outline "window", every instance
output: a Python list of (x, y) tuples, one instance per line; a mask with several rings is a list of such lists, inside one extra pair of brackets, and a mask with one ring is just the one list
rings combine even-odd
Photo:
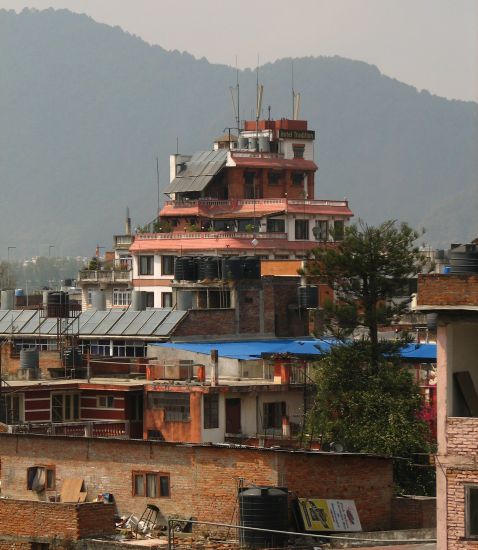
[(254, 232), (252, 231), (258, 232), (260, 228), (260, 223), (258, 219), (255, 220), (252, 218), (249, 219), (244, 219), (238, 220), (237, 224), (239, 233), (240, 232)]
[(219, 220), (214, 220), (214, 231), (224, 231), (228, 232), (235, 231), (236, 228), (234, 220), (230, 219), (221, 219)]
[(51, 414), (52, 422), (62, 422), (79, 420), (79, 394), (75, 393), (53, 393), (51, 396)]
[(327, 241), (328, 239), (328, 220), (317, 220), (314, 228), (313, 231), (314, 236), (317, 241)]
[(268, 218), (267, 221), (267, 232), (273, 233), (277, 232), (280, 233), (284, 233), (285, 231), (285, 220), (281, 219), (276, 219)]
[(132, 472), (133, 496), (137, 496), (153, 498), (166, 497), (170, 497), (170, 484), (169, 475), (165, 473), (153, 472)]
[(293, 154), (294, 158), (300, 158), (300, 159), (304, 158), (304, 155), (305, 145), (301, 144), (293, 144), (292, 146), (293, 150)]
[(130, 421), (143, 421), (143, 398), (142, 393), (138, 395), (130, 395)]
[(92, 305), (92, 303), (93, 289), (88, 289), (87, 292), (87, 305), (90, 306)]
[(293, 172), (292, 175), (292, 181), (293, 185), (302, 185), (304, 180), (304, 174), (301, 172)]
[(277, 185), (280, 183), (281, 173), (276, 171), (269, 171), (268, 174), (268, 184), (271, 185)]
[(286, 402), (274, 402), (270, 403), (263, 403), (263, 429), (282, 429), (282, 417), (286, 415)]
[(175, 256), (169, 255), (165, 255), (161, 256), (161, 271), (162, 275), (174, 275), (175, 260)]
[(46, 466), (34, 466), (27, 469), (27, 489), (38, 492), (45, 490), (55, 490), (55, 471), (54, 467)]
[(3, 394), (0, 403), (0, 422), (4, 422), (6, 424), (17, 424), (24, 421), (24, 395), (21, 393), (12, 393), (8, 394)]
[(219, 428), (219, 394), (205, 394), (203, 398), (204, 412), (204, 429), (210, 429)]
[(172, 292), (163, 292), (161, 295), (161, 307), (164, 308), (171, 308), (172, 306)]
[(97, 399), (97, 407), (100, 408), (114, 408), (114, 396), (112, 395), (107, 395), (103, 396), (98, 396)]
[(186, 422), (190, 420), (190, 397), (189, 393), (169, 392), (148, 392), (148, 408), (153, 409), (164, 409), (164, 421), (179, 421)]
[(154, 273), (154, 256), (150, 256), (142, 255), (140, 256), (139, 257), (139, 275), (153, 275)]
[(308, 240), (309, 238), (309, 221), (307, 220), (295, 220), (295, 239), (298, 240)]
[(154, 307), (154, 292), (145, 292), (145, 303), (146, 307)]
[(245, 172), (244, 174), (245, 192), (244, 194), (246, 199), (255, 199), (256, 197), (256, 189), (254, 179), (255, 175), (254, 172)]
[(342, 220), (338, 220), (334, 221), (334, 240), (337, 241), (342, 241), (344, 238), (344, 221)]
[(465, 485), (465, 534), (466, 538), (474, 539), (478, 539), (478, 485)]
[(129, 306), (131, 303), (131, 290), (114, 288), (113, 291), (113, 306)]

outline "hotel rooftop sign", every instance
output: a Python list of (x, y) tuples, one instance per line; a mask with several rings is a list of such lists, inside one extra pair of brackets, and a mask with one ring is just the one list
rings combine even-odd
[(288, 139), (313, 140), (315, 139), (315, 131), (311, 130), (293, 130), (279, 129), (279, 138)]

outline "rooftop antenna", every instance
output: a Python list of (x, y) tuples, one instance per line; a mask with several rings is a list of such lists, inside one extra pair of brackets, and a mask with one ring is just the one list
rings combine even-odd
[(157, 210), (155, 218), (159, 217), (160, 205), (160, 187), (159, 168), (159, 160), (157, 155), (156, 159), (156, 163), (157, 181)]
[(291, 88), (292, 96), (292, 119), (296, 121), (299, 117), (300, 107), (300, 93), (295, 92), (294, 85), (294, 65), (292, 59), (291, 64), (291, 84), (292, 90)]
[(293, 58), (291, 61), (291, 83), (292, 103), (292, 117), (294, 120), (295, 100), (294, 81), (294, 67)]
[(258, 134), (258, 123), (261, 112), (263, 92), (263, 85), (259, 83), (259, 54), (258, 57), (256, 76), (256, 131)]
[[(240, 98), (239, 75), (239, 70), (237, 64), (237, 54), (236, 57), (236, 87), (231, 86), (229, 87), (231, 95), (232, 102), (234, 114), (235, 119), (238, 133), (240, 132)], [(235, 93), (237, 94), (235, 98)]]

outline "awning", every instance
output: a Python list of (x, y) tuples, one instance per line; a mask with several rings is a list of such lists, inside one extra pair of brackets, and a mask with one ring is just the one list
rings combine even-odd
[(227, 158), (227, 150), (222, 149), (215, 151), (203, 151), (195, 153), (190, 160), (184, 163), (184, 167), (166, 189), (164, 193), (198, 192), (203, 191), (216, 174), (225, 166)]

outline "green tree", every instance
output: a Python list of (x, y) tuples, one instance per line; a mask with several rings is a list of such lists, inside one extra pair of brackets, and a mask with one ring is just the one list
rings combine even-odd
[(372, 361), (373, 350), (369, 340), (360, 340), (332, 346), (330, 352), (319, 361), (314, 371), (314, 378), (317, 392), (315, 402), (308, 418), (310, 431), (321, 436), (323, 442), (340, 442), (347, 451), (372, 453), (402, 458), (395, 461), (395, 480), (399, 491), (418, 494), (433, 494), (434, 474), (431, 468), (411, 468), (414, 453), (430, 453), (433, 447), (428, 426), (419, 416), (422, 405), (422, 396), (409, 370), (400, 360), (398, 343), (382, 342), (378, 344), (380, 353), (378, 361)]
[[(376, 227), (360, 222), (345, 229), (343, 240), (334, 247), (314, 250), (312, 259), (308, 263), (305, 274), (329, 285), (335, 292), (335, 302), (325, 304), (325, 324), (332, 334), (343, 340), (342, 344), (334, 346), (318, 363), (315, 372), (317, 394), (314, 406), (309, 415), (309, 430), (319, 433), (324, 441), (339, 441), (349, 451), (366, 452), (406, 458), (395, 462), (396, 482), (402, 491), (425, 493), (432, 491), (433, 473), (430, 468), (419, 470), (410, 468), (412, 454), (428, 453), (432, 448), (428, 426), (420, 418), (423, 401), (420, 391), (407, 367), (400, 361), (399, 350), (404, 341), (387, 342), (379, 340), (379, 325), (389, 325), (393, 319), (408, 308), (408, 301), (393, 299), (404, 294), (404, 283), (424, 269), (425, 259), (414, 244), (419, 234), (406, 224), (388, 221)], [(346, 340), (359, 325), (367, 328), (367, 336), (359, 340)]]
[(376, 227), (360, 222), (345, 228), (344, 239), (334, 247), (318, 248), (314, 250), (305, 270), (304, 274), (330, 286), (335, 292), (336, 302), (324, 304), (325, 320), (326, 327), (337, 337), (342, 338), (349, 336), (357, 326), (365, 326), (368, 330), (369, 338), (375, 353), (372, 358), (374, 362), (378, 352), (378, 329), (381, 324), (388, 324), (407, 309), (409, 303), (393, 300), (394, 296), (401, 293), (407, 279), (416, 276), (423, 268), (425, 260), (415, 245), (418, 233), (405, 223), (399, 224), (391, 219)]

